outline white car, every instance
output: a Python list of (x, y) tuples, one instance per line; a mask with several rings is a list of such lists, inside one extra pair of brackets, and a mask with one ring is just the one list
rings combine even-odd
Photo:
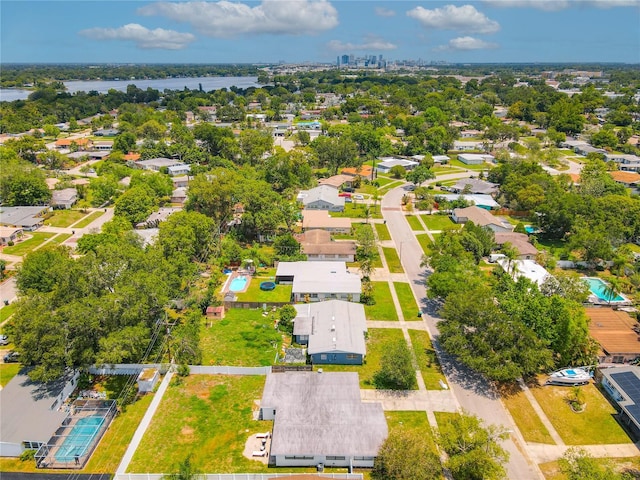
[(9, 344), (8, 337), (7, 335), (3, 334), (1, 335), (0, 336), (0, 345), (3, 346), (7, 345)]
[(364, 200), (364, 196), (361, 194), (354, 194), (352, 197), (353, 199), (358, 200)]

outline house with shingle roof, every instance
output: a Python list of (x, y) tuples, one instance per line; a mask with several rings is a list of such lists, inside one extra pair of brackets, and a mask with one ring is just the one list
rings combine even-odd
[(311, 189), (300, 191), (297, 198), (297, 201), (302, 203), (305, 209), (322, 210), (340, 212), (344, 211), (345, 203), (344, 197), (340, 197), (337, 189), (327, 185), (322, 185)]
[(300, 236), (301, 252), (306, 256), (308, 261), (336, 261), (354, 262), (356, 253), (356, 242), (347, 240), (333, 241), (329, 232), (325, 230), (315, 229), (306, 232)]
[(471, 207), (453, 209), (452, 218), (456, 223), (463, 224), (469, 221), (473, 222), (476, 225), (489, 228), (495, 232), (510, 232), (513, 230), (513, 226), (499, 218), (493, 215), (488, 211), (482, 208), (475, 206), (469, 206)]

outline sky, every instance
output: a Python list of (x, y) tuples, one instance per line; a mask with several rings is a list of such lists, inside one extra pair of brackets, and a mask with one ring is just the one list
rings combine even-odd
[(0, 0), (0, 63), (216, 63), (335, 62), (338, 55), (380, 55), (389, 60), (406, 59), (457, 63), (608, 62), (640, 63), (640, 0), (538, 0), (420, 1), (320, 0), (154, 1), (86, 0), (62, 1)]

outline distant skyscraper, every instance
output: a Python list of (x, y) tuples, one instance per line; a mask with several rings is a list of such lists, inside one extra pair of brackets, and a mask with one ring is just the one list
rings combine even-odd
[(340, 56), (337, 56), (337, 60), (336, 65), (339, 66), (340, 66)]
[(349, 55), (342, 55), (342, 64), (349, 64)]
[(353, 64), (355, 59), (353, 54), (350, 54), (348, 57), (348, 62), (346, 63)]

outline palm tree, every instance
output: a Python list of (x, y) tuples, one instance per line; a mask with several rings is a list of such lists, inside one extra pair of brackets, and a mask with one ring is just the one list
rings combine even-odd
[(507, 259), (507, 273), (512, 276), (515, 270), (516, 266), (515, 260), (518, 260), (519, 252), (516, 247), (509, 242), (505, 242), (500, 249)]
[(620, 279), (616, 278), (609, 278), (603, 290), (603, 293), (609, 305), (611, 304), (612, 300), (618, 297), (622, 289), (622, 285)]

